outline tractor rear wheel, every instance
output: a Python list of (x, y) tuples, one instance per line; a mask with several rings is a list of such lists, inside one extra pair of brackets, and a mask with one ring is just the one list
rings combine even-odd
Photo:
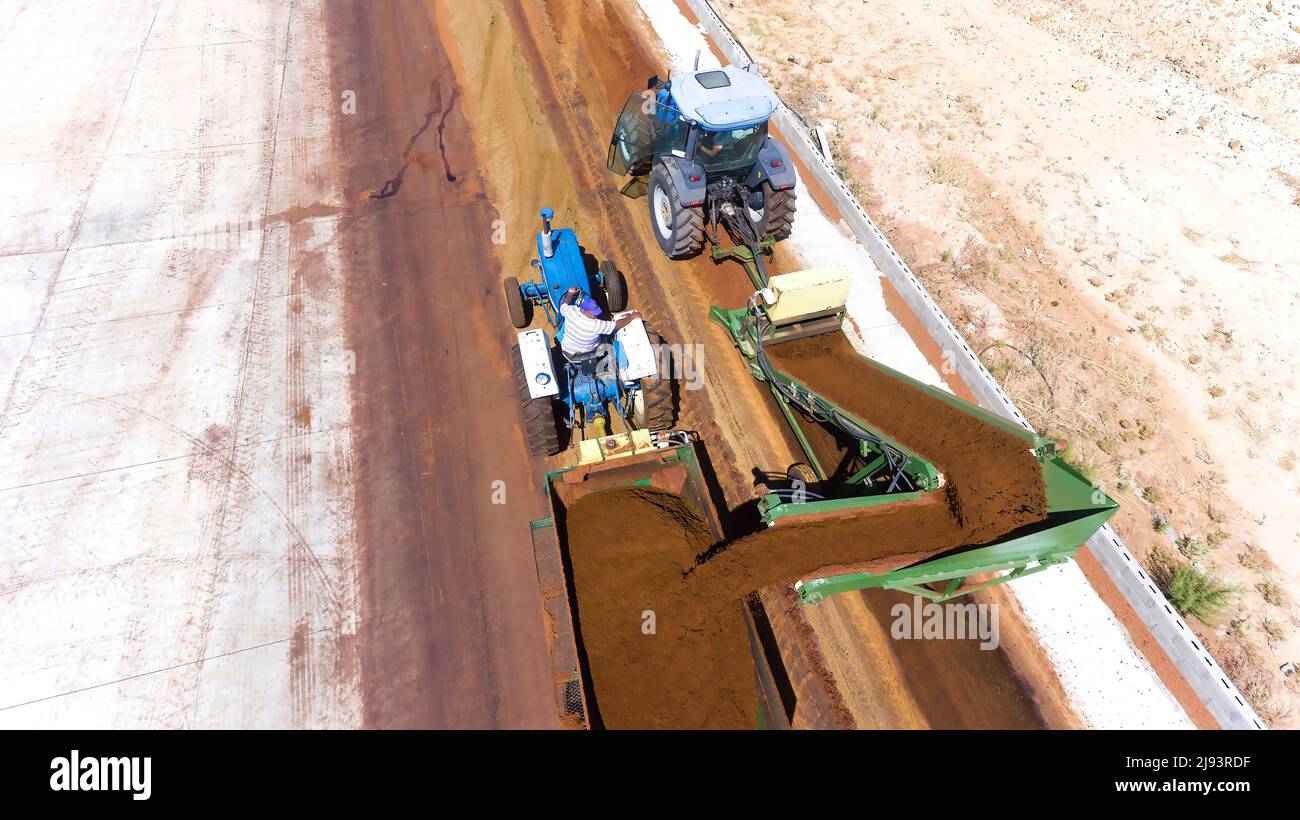
[(515, 364), (516, 380), (525, 423), (526, 438), (531, 454), (540, 456), (553, 455), (562, 450), (554, 399), (550, 397), (533, 398), (529, 392), (528, 383), (518, 344), (512, 347), (513, 360)]
[(773, 189), (769, 181), (764, 181), (761, 188), (762, 208), (755, 210), (746, 203), (745, 212), (747, 217), (760, 239), (770, 237), (777, 241), (785, 240), (791, 235), (796, 207), (796, 193), (794, 188), (783, 190)]
[(817, 483), (819, 479), (816, 473), (812, 467), (805, 463), (799, 462), (790, 465), (787, 470), (787, 479), (793, 483), (797, 481), (802, 483), (805, 489)]
[(675, 383), (673, 377), (673, 364), (660, 335), (647, 325), (646, 330), (649, 340), (659, 356), (659, 372), (657, 376), (641, 378), (639, 382), (640, 388), (634, 399), (633, 421), (638, 429), (657, 431), (671, 429), (676, 421)]
[(662, 163), (655, 165), (648, 179), (648, 202), (652, 226), (658, 243), (668, 258), (679, 259), (695, 256), (702, 249), (704, 240), (704, 219), (702, 206), (683, 206), (671, 176)]
[(611, 260), (602, 260), (599, 265), (606, 297), (607, 307), (612, 314), (625, 310), (627, 305), (627, 287), (625, 278)]
[(512, 276), (502, 280), (504, 294), (507, 310), (513, 327), (520, 329), (527, 327), (531, 322), (531, 302), (526, 302), (523, 298), (521, 289), (517, 278)]

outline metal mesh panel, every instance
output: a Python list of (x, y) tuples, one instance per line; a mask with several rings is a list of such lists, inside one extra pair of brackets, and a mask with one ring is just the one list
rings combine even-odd
[(582, 683), (579, 671), (572, 616), (567, 597), (567, 588), (559, 546), (551, 519), (540, 519), (532, 524), (533, 545), (544, 609), (550, 626), (549, 652), (556, 705), (561, 725), (573, 728), (588, 728)]
[(571, 717), (583, 723), (586, 721), (583, 693), (578, 674), (575, 669), (573, 677), (560, 685), (561, 693), (558, 698), (564, 713), (564, 717)]

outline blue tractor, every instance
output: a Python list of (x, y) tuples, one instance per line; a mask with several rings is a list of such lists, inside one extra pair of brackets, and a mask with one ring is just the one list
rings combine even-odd
[(675, 73), (667, 83), (652, 77), (645, 92), (633, 93), (617, 119), (606, 162), (612, 172), (635, 177), (623, 190), (630, 195), (646, 194), (655, 237), (664, 253), (675, 260), (699, 254), (706, 238), (717, 247), (719, 224), (755, 257), (791, 234), (796, 205), (796, 173), (786, 149), (769, 134), (768, 123), (780, 100), (752, 65), (744, 69), (734, 66), (699, 71), (697, 54), (695, 70)]
[(541, 275), (521, 284), (516, 276), (502, 280), (507, 310), (514, 328), (523, 329), (531, 325), (535, 307), (541, 307), (554, 338), (541, 328), (521, 330), (513, 350), (520, 401), (523, 406), (528, 444), (534, 455), (552, 455), (564, 449), (571, 433), (594, 425), (598, 437), (611, 433), (611, 414), (619, 416), (630, 429), (667, 430), (675, 420), (670, 358), (660, 336), (637, 318), (609, 336), (591, 353), (572, 361), (561, 349), (566, 320), (559, 308), (572, 287), (599, 302), (603, 296), (604, 317), (619, 318), (627, 304), (626, 280), (611, 261), (601, 261), (593, 270), (588, 266), (573, 229), (552, 227), (553, 212), (550, 208), (541, 210), (542, 230), (536, 234), (537, 256), (531, 264)]

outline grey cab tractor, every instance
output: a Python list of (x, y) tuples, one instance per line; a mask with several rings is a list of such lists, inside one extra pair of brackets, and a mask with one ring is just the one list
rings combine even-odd
[(613, 173), (634, 177), (622, 190), (627, 196), (646, 196), (656, 240), (666, 255), (677, 260), (699, 254), (708, 238), (716, 258), (732, 253), (719, 245), (719, 225), (761, 265), (760, 253), (791, 234), (796, 208), (796, 173), (786, 148), (769, 133), (769, 119), (779, 105), (779, 98), (752, 66), (698, 70), (698, 54), (695, 69), (674, 74), (666, 83), (652, 76), (645, 91), (632, 94), (618, 117), (608, 150), (607, 165)]

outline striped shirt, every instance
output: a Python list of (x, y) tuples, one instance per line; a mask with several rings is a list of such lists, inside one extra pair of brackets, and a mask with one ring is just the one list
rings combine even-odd
[(611, 334), (615, 331), (615, 321), (592, 318), (583, 313), (576, 304), (567, 304), (560, 307), (560, 313), (565, 318), (562, 350), (566, 356), (573, 359), (592, 352), (599, 346), (601, 336)]

